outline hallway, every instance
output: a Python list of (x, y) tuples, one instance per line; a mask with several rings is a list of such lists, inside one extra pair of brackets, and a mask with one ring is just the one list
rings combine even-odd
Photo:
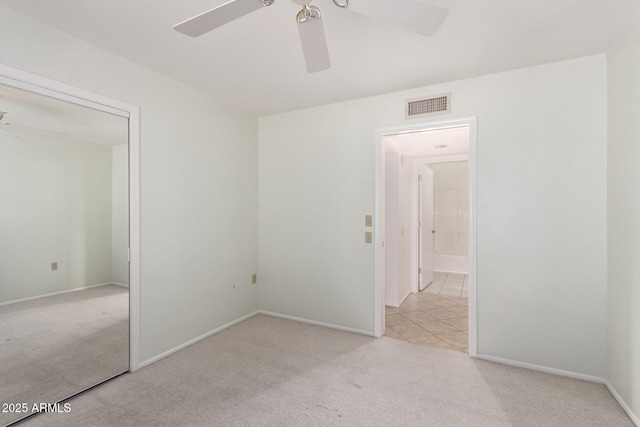
[(387, 306), (385, 314), (386, 331), (385, 336), (427, 346), (468, 353), (468, 305), (467, 290), (468, 276), (463, 274), (435, 272), (434, 277), (434, 282), (421, 292), (409, 295), (402, 305), (397, 308)]

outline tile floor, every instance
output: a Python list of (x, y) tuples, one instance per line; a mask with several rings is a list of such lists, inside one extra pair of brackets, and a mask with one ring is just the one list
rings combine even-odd
[(434, 280), (423, 292), (445, 296), (463, 297), (468, 298), (468, 274), (457, 273), (437, 272), (434, 272)]
[(467, 284), (468, 276), (465, 274), (434, 272), (434, 282), (424, 290), (418, 293), (410, 295), (399, 308), (386, 306), (386, 331), (385, 336), (412, 342), (418, 344), (468, 353), (468, 309)]

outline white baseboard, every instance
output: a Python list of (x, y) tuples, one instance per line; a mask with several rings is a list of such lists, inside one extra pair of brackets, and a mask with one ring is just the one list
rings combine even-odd
[(606, 380), (605, 384), (607, 388), (617, 402), (622, 408), (636, 426), (640, 427), (640, 419), (631, 409), (624, 400), (610, 383)]
[(280, 318), (293, 321), (327, 328), (347, 332), (373, 337), (376, 335), (372, 332), (356, 329), (325, 323), (297, 317), (266, 311), (260, 310), (259, 313), (268, 316), (273, 317)]
[(140, 368), (145, 367), (166, 357), (181, 350), (207, 338), (236, 324), (255, 316), (261, 312), (256, 311), (237, 319), (230, 322), (204, 334), (188, 341), (182, 344), (140, 363)]
[(399, 303), (385, 302), (385, 306), (387, 306), (395, 308), (399, 308), (405, 301), (412, 292), (410, 291), (408, 291), (406, 295), (400, 299)]
[(469, 274), (469, 273), (468, 269), (458, 269), (450, 268), (444, 269), (446, 268), (442, 268), (438, 269), (434, 269), (434, 272), (447, 273), (465, 274)]
[(411, 294), (411, 290), (410, 292), (409, 290), (403, 298), (401, 298), (399, 306), (401, 306), (409, 296)]
[(129, 285), (116, 282), (111, 282), (110, 284), (126, 288), (129, 288)]
[(574, 372), (553, 368), (507, 359), (487, 355), (477, 354), (475, 358), (482, 360), (501, 364), (525, 369), (550, 374), (565, 377), (601, 384), (606, 384), (606, 380), (602, 378)]
[(24, 298), (0, 303), (0, 306), (3, 306), (18, 303), (30, 301), (34, 300), (63, 294), (67, 293), (80, 291), (102, 286), (113, 284), (110, 282), (108, 283), (104, 283), (93, 285), (77, 288), (70, 289), (62, 291), (55, 292), (47, 294)]

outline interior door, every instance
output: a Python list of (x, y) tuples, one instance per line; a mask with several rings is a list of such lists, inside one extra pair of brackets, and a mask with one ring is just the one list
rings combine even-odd
[(425, 165), (422, 165), (419, 177), (419, 245), (419, 291), (424, 290), (433, 280), (434, 235), (435, 231), (434, 222), (434, 209), (433, 170)]

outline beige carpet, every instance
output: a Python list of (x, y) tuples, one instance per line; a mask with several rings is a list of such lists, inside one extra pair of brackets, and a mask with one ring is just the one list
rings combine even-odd
[[(94, 288), (31, 300), (0, 307), (0, 403), (27, 403), (31, 409), (33, 403), (44, 403), (58, 401), (114, 375), (129, 370), (128, 289), (119, 286), (107, 285)], [(18, 413), (0, 412), (0, 426), (22, 417)]]
[(322, 426), (328, 425), (361, 426), (633, 426), (604, 386), (470, 359), (466, 354), (418, 345), (389, 338), (375, 339), (259, 315), (132, 374), (126, 374), (70, 400), (71, 412), (64, 414), (40, 414), (25, 421), (21, 427), (56, 426)]

